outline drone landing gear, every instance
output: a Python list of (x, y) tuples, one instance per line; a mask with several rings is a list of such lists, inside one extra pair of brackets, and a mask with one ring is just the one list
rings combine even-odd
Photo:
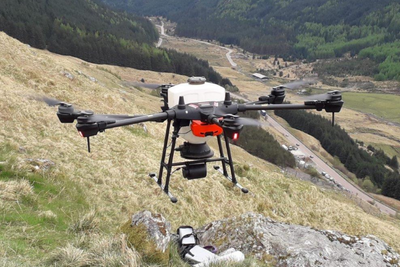
[(167, 195), (170, 198), (171, 202), (176, 203), (178, 201), (176, 197), (175, 197), (167, 190), (166, 192), (165, 187), (166, 186), (162, 186), (164, 185), (158, 183), (158, 179), (156, 174), (152, 173), (149, 174), (149, 175), (159, 186)]
[[(222, 171), (220, 167), (221, 166), (214, 166), (214, 169), (220, 172), (220, 173), (237, 187), (240, 188), (243, 193), (248, 193), (249, 191), (238, 183), (236, 179), (231, 153), (228, 137), (225, 134), (224, 137), (226, 146), (226, 150), (228, 155), (228, 159), (225, 158), (224, 153), (222, 146), (221, 137), (217, 135), (218, 146), (219, 148), (222, 165)], [(229, 165), (231, 173), (231, 176), (228, 175), (227, 166), (226, 167), (227, 163)]]
[[(172, 195), (169, 191), (169, 184), (171, 176), (175, 171), (182, 169), (183, 176), (189, 180), (202, 178), (206, 177), (207, 173), (206, 163), (211, 162), (222, 162), (222, 171), (219, 166), (214, 166), (214, 169), (222, 173), (224, 177), (234, 184), (234, 186), (240, 188), (243, 193), (248, 193), (248, 190), (239, 184), (236, 179), (233, 164), (228, 137), (224, 135), (228, 159), (225, 157), (222, 145), (221, 136), (217, 136), (219, 150), (220, 154), (220, 158), (211, 158), (213, 153), (206, 144), (196, 145), (192, 147), (189, 145), (185, 152), (188, 152), (183, 154), (181, 148), (175, 149), (176, 141), (180, 127), (174, 125), (174, 128), (171, 139), (170, 152), (167, 163), (166, 159), (171, 121), (172, 120), (168, 120), (164, 142), (164, 146), (160, 163), (159, 173), (158, 177), (155, 173), (150, 173), (149, 175), (157, 184), (168, 196), (173, 203), (177, 203), (177, 198)], [(181, 151), (181, 157), (186, 157), (193, 160), (181, 162), (173, 162), (174, 153), (178, 150)], [(162, 177), (163, 179), (164, 168), (166, 171), (165, 183), (163, 185)], [(173, 171), (172, 167), (182, 166)], [(230, 174), (229, 176), (227, 165), (230, 169)], [(195, 151), (201, 151), (202, 153), (198, 153)]]
[(220, 168), (220, 166), (214, 166), (214, 169), (220, 172), (220, 173), (237, 187), (244, 193), (248, 193), (249, 192), (248, 189), (245, 188), (237, 182), (233, 182), (233, 180), (229, 175), (225, 175), (223, 171)]

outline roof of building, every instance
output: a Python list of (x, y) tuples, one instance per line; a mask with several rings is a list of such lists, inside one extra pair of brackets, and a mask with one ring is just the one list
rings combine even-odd
[(262, 79), (268, 79), (268, 77), (262, 74), (258, 73), (253, 73), (252, 75), (257, 78)]
[(306, 156), (302, 151), (298, 150), (292, 150), (290, 151), (294, 156), (301, 157), (305, 157)]

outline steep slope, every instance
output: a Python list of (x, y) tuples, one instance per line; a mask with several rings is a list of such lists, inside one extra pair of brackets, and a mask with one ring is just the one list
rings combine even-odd
[(110, 64), (135, 68), (139, 69), (179, 73), (190, 76), (197, 74), (204, 76), (216, 83), (221, 82), (221, 77), (203, 60), (199, 60), (194, 57), (171, 50), (156, 49), (153, 44), (158, 40), (158, 32), (149, 20), (145, 18), (111, 10), (104, 5), (92, 0), (80, 1), (76, 0), (36, 1), (23, 0), (19, 1), (6, 0), (0, 3), (0, 30), (4, 31), (11, 36), (34, 47), (48, 50), (59, 54), (70, 55), (92, 62), (102, 64)]
[[(283, 175), (280, 169), (269, 163), (253, 157), (238, 147), (232, 148), (241, 183), (249, 188), (250, 194), (244, 195), (210, 168), (208, 178), (195, 181), (184, 180), (178, 172), (172, 177), (171, 189), (179, 200), (178, 205), (171, 204), (146, 174), (158, 170), (165, 126), (157, 123), (146, 123), (147, 132), (140, 126), (135, 126), (108, 130), (92, 139), (92, 153), (87, 153), (85, 140), (78, 137), (74, 125), (61, 125), (56, 116), (56, 109), (36, 100), (37, 96), (47, 96), (67, 101), (85, 109), (92, 109), (97, 113), (132, 114), (152, 113), (159, 110), (159, 98), (144, 90), (126, 86), (126, 81), (138, 81), (142, 78), (151, 83), (168, 82), (176, 83), (185, 81), (187, 77), (166, 73), (150, 72), (112, 66), (91, 64), (75, 58), (57, 55), (29, 47), (0, 32), (0, 114), (3, 126), (0, 130), (0, 143), (3, 148), (1, 158), (0, 196), (4, 196), (5, 188), (14, 184), (29, 184), (36, 187), (28, 201), (18, 189), (27, 187), (15, 187), (21, 195), (18, 202), (0, 197), (0, 209), (4, 216), (0, 217), (0, 258), (9, 265), (24, 258), (25, 263), (41, 262), (58, 247), (65, 247), (68, 243), (79, 242), (83, 250), (88, 243), (82, 242), (83, 234), (97, 240), (103, 236), (112, 235), (132, 214), (144, 209), (163, 214), (172, 224), (173, 229), (188, 224), (197, 227), (213, 220), (239, 215), (248, 211), (253, 211), (283, 222), (305, 225), (320, 229), (331, 229), (357, 235), (375, 234), (399, 250), (400, 225), (398, 220), (381, 215), (375, 216), (366, 213), (352, 201), (339, 194), (323, 191), (312, 185)], [(43, 228), (43, 220), (30, 220), (23, 214), (28, 207), (35, 218), (49, 214), (61, 214), (79, 200), (73, 193), (61, 208), (49, 205), (69, 191), (72, 185), (81, 190), (79, 195), (86, 200), (63, 223), (63, 227), (57, 227), (60, 217), (55, 218)], [(88, 218), (82, 215), (91, 209), (96, 211), (96, 231), (80, 226), (82, 230), (75, 232), (70, 230), (76, 228), (73, 218)], [(37, 183), (28, 179), (33, 172), (41, 184), (53, 185), (52, 189), (41, 194), (37, 189)], [(8, 177), (7, 167), (20, 175)], [(43, 160), (54, 163), (47, 168), (42, 165)], [(50, 237), (54, 239), (52, 244), (44, 241)], [(47, 203), (38, 201), (43, 198)]]

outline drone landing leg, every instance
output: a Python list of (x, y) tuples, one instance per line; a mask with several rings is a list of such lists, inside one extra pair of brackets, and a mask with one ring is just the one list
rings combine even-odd
[(168, 120), (166, 132), (164, 142), (163, 150), (161, 159), (160, 164), (158, 180), (156, 181), (158, 185), (160, 185), (162, 184), (162, 180), (163, 170), (165, 164), (166, 152), (168, 143), (170, 128), (171, 124), (171, 120)]
[[(222, 146), (221, 138), (219, 134), (217, 137), (218, 145), (220, 153), (220, 157), (223, 158), (225, 158)], [(221, 173), (225, 176), (228, 176), (227, 168), (226, 167), (226, 163), (224, 159), (222, 162), (223, 173)]]
[(158, 184), (158, 179), (156, 174), (152, 173), (148, 175), (159, 185), (159, 186), (164, 193), (166, 193), (169, 198), (170, 198), (171, 202), (175, 203), (177, 202), (177, 198), (172, 195), (169, 191), (165, 191), (165, 186), (161, 185), (163, 184)]
[(220, 172), (220, 173), (237, 187), (244, 193), (248, 193), (249, 192), (248, 189), (245, 188), (237, 182), (235, 184), (233, 181), (232, 177), (231, 177), (228, 175), (224, 175), (223, 171), (221, 170), (219, 166), (214, 166), (214, 169)]
[[(168, 163), (166, 167), (167, 171), (166, 181), (165, 184), (164, 188), (164, 192), (168, 194), (170, 178), (172, 170), (173, 158), (175, 149), (176, 141), (178, 134), (179, 129), (178, 127), (174, 127), (174, 130), (172, 136), (171, 147), (171, 151), (169, 157)], [(174, 202), (172, 199), (170, 200)], [(175, 202), (177, 201), (175, 198)]]
[[(226, 178), (233, 183), (236, 187), (240, 188), (243, 193), (248, 193), (249, 191), (238, 183), (236, 179), (234, 169), (233, 162), (230, 149), (228, 137), (224, 135), (226, 146), (226, 148), (228, 156), (228, 162), (225, 161), (227, 160), (222, 160), (222, 164), (223, 170), (221, 170), (219, 166), (214, 166), (214, 169), (218, 171)], [(218, 141), (218, 144), (220, 151), (221, 158), (225, 157), (224, 156), (220, 136), (217, 137)], [(227, 163), (229, 164), (231, 173), (231, 176), (229, 176), (227, 170), (226, 165)]]
[[(171, 124), (171, 120), (169, 120), (167, 124), (167, 127), (164, 141), (164, 145), (161, 159), (160, 164), (159, 175), (157, 178), (157, 174), (151, 173), (148, 175), (154, 180), (155, 180), (158, 185), (163, 191), (163, 192), (167, 194), (171, 201), (171, 202), (175, 203), (177, 202), (177, 198), (172, 195), (169, 191), (169, 185), (172, 168), (173, 157), (176, 141), (178, 134), (179, 128), (175, 127), (172, 138), (171, 147), (171, 151), (169, 157), (168, 164), (165, 163), (167, 147), (168, 143), (169, 133)], [(165, 184), (163, 186), (162, 182), (162, 178), (164, 169), (165, 168), (167, 172)]]

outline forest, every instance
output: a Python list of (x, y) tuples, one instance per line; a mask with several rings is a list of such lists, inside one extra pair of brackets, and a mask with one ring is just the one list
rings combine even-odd
[[(233, 143), (242, 148), (251, 154), (260, 158), (268, 161), (276, 165), (283, 167), (295, 167), (296, 165), (295, 159), (292, 154), (288, 151), (282, 148), (280, 144), (276, 141), (274, 137), (260, 126), (245, 126), (241, 132), (238, 140)], [(254, 119), (260, 119), (260, 113), (256, 111), (246, 111), (242, 116)]]
[[(372, 60), (374, 64), (364, 72), (378, 80), (399, 80), (400, 61), (397, 50), (400, 35), (398, 30), (400, 26), (400, 4), (395, 0), (364, 0), (360, 6), (360, 0), (304, 0), (300, 1), (278, 0), (255, 0), (249, 1), (233, 0), (229, 1), (215, 0), (194, 1), (180, 0), (101, 0), (111, 6), (141, 15), (154, 15), (163, 16), (177, 23), (176, 34), (187, 37), (218, 40), (222, 43), (236, 45), (248, 51), (263, 55), (279, 55), (287, 60), (304, 59), (311, 61), (348, 55), (355, 58), (368, 59)], [(360, 64), (353, 64), (355, 71)], [(379, 56), (371, 56), (378, 52)]]
[[(307, 133), (319, 140), (324, 149), (333, 156), (338, 158), (350, 172), (354, 173), (358, 179), (366, 180), (370, 180), (376, 187), (381, 189), (381, 193), (386, 196), (393, 197), (400, 200), (400, 176), (398, 170), (399, 167), (397, 157), (390, 158), (385, 155), (383, 151), (375, 149), (369, 145), (368, 149), (372, 154), (363, 149), (348, 135), (344, 129), (337, 125), (332, 126), (330, 121), (318, 115), (302, 110), (290, 111), (278, 110), (274, 113), (283, 118), (289, 123), (291, 127), (298, 129)], [(385, 165), (390, 167), (389, 169)]]
[(220, 84), (222, 77), (210, 67), (207, 61), (201, 60), (187, 54), (183, 54), (172, 50), (166, 50), (155, 48), (154, 44), (158, 39), (159, 35), (153, 24), (147, 19), (134, 15), (111, 10), (103, 4), (90, 0), (85, 1), (73, 0), (39, 0), (35, 1), (29, 0), (5, 0), (0, 2), (0, 30), (17, 39), (36, 48), (45, 49), (63, 55), (71, 55), (93, 63), (104, 64), (110, 64), (138, 69), (177, 73), (189, 76), (203, 76), (212, 82)]

